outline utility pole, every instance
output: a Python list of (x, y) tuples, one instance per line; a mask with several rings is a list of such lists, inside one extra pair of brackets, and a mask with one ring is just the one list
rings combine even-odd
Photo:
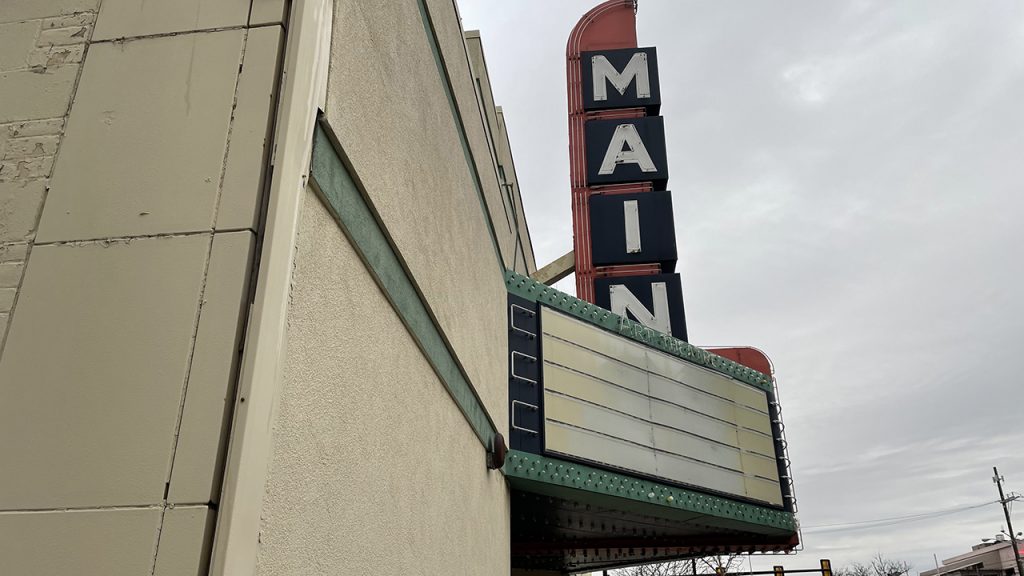
[(1002, 483), (1004, 478), (999, 475), (997, 468), (993, 466), (993, 474), (994, 472), (993, 482), (997, 485), (999, 494), (999, 500), (1002, 505), (1007, 524), (1007, 528), (1016, 563), (1017, 571), (1017, 576), (1024, 576), (1024, 565), (1022, 562), (1018, 542), (1013, 528), (1009, 511), (1008, 503), (1017, 499), (1019, 497), (1011, 494), (1011, 498), (1007, 498), (1004, 494)]

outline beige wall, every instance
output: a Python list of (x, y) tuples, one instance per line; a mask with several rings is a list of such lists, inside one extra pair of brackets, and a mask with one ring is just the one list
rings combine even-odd
[(274, 425), (274, 444), (264, 509), (258, 572), (263, 575), (324, 574), (508, 574), (509, 515), (507, 490), (502, 473), (485, 469), (485, 450), (318, 196), (307, 191), (301, 220), (288, 325), (288, 355), (279, 412)]
[[(486, 450), (406, 328), (318, 196), (307, 191), (300, 227), (288, 317), (287, 358), (264, 505), (259, 558), (260, 574), (332, 573), (347, 574), (509, 574), (509, 495), (502, 473), (485, 469)], [(506, 218), (496, 172), (496, 160), (454, 6), (449, 2), (428, 2), (486, 203), (481, 204), (416, 0), (376, 4), (372, 9), (354, 0), (336, 1), (326, 116), (391, 240), (497, 429), (507, 434), (506, 334), (503, 268), (515, 266), (515, 229)], [(493, 223), (504, 262), (493, 251), (488, 219)]]
[[(502, 243), (506, 267), (526, 275), (532, 274), (536, 269), (525, 216), (522, 208), (520, 192), (507, 131), (501, 107), (495, 104), (484, 52), (483, 42), (478, 31), (467, 31), (465, 35), (467, 52), (479, 99), (484, 120), (483, 124), (488, 137), (489, 150), (500, 191), (501, 210), (506, 218), (495, 222), (495, 229)], [(493, 203), (492, 197), (488, 197), (488, 202)]]
[(209, 545), (230, 407), (263, 183), (264, 149), (269, 132), (284, 14), (281, 0), (186, 0), (5, 0), (0, 6), (0, 413), (0, 552), (6, 574), (197, 574)]
[(504, 267), (491, 248), (492, 240), (485, 215), (505, 227), (496, 173), (489, 150), (459, 21), (451, 0), (426, 1), (438, 38), (486, 197), (494, 197), (491, 209), (483, 213), (470, 168), (464, 158), (463, 148), (416, 0), (405, 0), (377, 4), (371, 9), (356, 0), (337, 0), (326, 115), (434, 316), (499, 430), (507, 430), (507, 395), (505, 346), (506, 337)]

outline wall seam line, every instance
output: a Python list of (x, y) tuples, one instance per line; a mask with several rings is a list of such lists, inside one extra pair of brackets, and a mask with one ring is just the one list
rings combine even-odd
[[(153, 33), (154, 34), (143, 34), (135, 36), (126, 36), (102, 39), (91, 42), (94, 44), (123, 44), (138, 41), (173, 37), (186, 35), (216, 33), (219, 32), (241, 30), (248, 30), (258, 26), (250, 27), (246, 24), (207, 28), (203, 29)], [(278, 24), (268, 24), (268, 26)]]
[(130, 243), (137, 240), (144, 240), (164, 238), (185, 238), (195, 236), (218, 235), (242, 232), (254, 233), (251, 228), (243, 227), (241, 228), (207, 229), (184, 232), (172, 232), (123, 236), (102, 237), (78, 240), (62, 240), (37, 243), (36, 246), (84, 246), (98, 244), (105, 244)]
[[(205, 258), (202, 280), (191, 340), (190, 351), (180, 397), (178, 412), (175, 427), (170, 461), (166, 477), (168, 488), (173, 476), (174, 464), (176, 460), (178, 445), (191, 376), (203, 311), (205, 305), (206, 291), (208, 284), (213, 251), (217, 236), (212, 230), (206, 233), (210, 235)], [(212, 219), (216, 221), (219, 203), (225, 179), (227, 162), (229, 157), (231, 136), (235, 118), (236, 107), (241, 74), (240, 69), (236, 74), (233, 104), (224, 149), (217, 193), (214, 204)], [(245, 30), (240, 48), (239, 57), (240, 66), (244, 60), (248, 39), (248, 30)], [(169, 495), (169, 489), (165, 501)]]
[(222, 155), (222, 164), (211, 217), (211, 229), (204, 261), (202, 279), (193, 326), (186, 369), (182, 384), (179, 403), (172, 440), (171, 453), (166, 475), (163, 505), (158, 526), (157, 537), (150, 574), (155, 575), (167, 508), (169, 504), (171, 485), (180, 437), (198, 339), (209, 280), (210, 268), (216, 237), (213, 231), (216, 224), (230, 150), (231, 138), (237, 107), (238, 93), (249, 34), (248, 28), (242, 28), (243, 34), (238, 56), (239, 64), (237, 69), (230, 117)]

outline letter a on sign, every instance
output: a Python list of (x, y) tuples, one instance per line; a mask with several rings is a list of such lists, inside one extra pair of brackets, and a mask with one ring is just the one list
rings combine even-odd
[(653, 181), (655, 189), (663, 189), (668, 177), (663, 118), (656, 116), (617, 120), (593, 120), (586, 122), (584, 128), (585, 133), (587, 184), (592, 185)]
[(657, 172), (657, 168), (651, 158), (634, 124), (622, 124), (617, 126), (608, 147), (598, 173), (602, 175), (609, 175), (614, 173), (617, 166), (623, 164), (637, 164), (642, 173)]

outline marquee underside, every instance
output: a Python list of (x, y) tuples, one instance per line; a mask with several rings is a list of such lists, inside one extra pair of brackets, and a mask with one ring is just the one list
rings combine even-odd
[(780, 553), (790, 551), (797, 545), (796, 521), (791, 513), (688, 490), (557, 459), (514, 451), (510, 454), (504, 469), (512, 491), (511, 549), (512, 563), (515, 568), (563, 571), (595, 570), (655, 561), (703, 556), (721, 553)]

